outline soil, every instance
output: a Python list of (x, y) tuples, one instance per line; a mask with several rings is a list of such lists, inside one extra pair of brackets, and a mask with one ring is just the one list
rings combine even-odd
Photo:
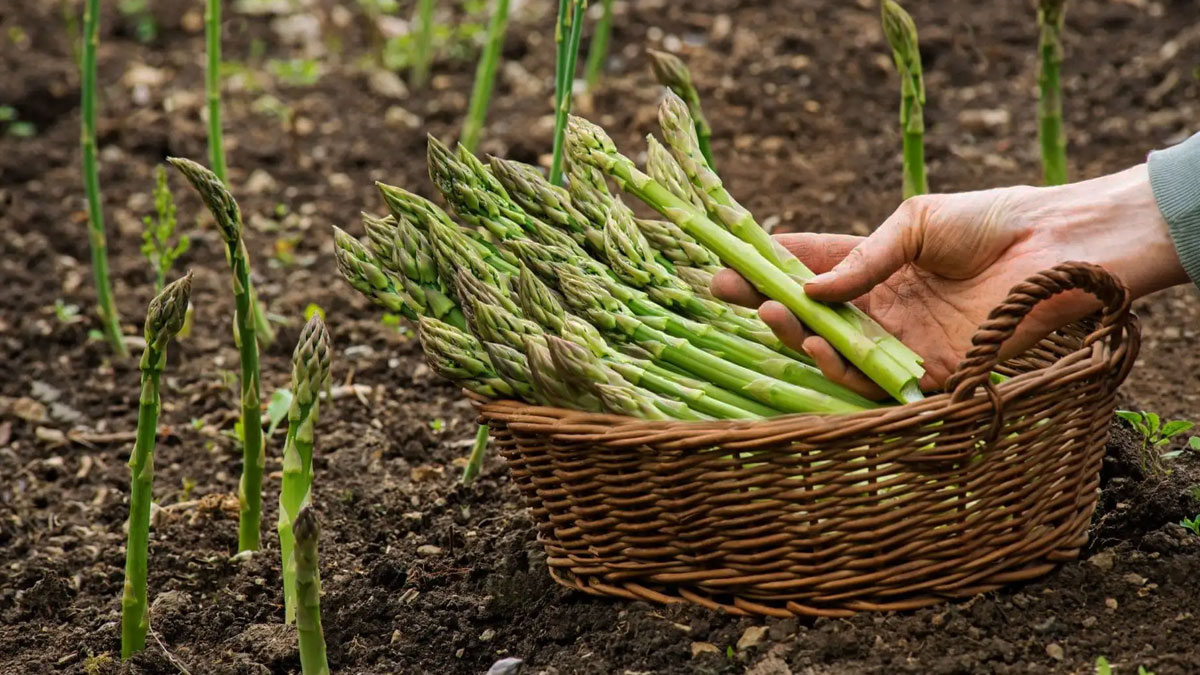
[[(331, 666), (341, 673), (481, 673), (505, 655), (525, 659), (525, 673), (1085, 673), (1101, 654), (1130, 674), (1141, 664), (1161, 675), (1200, 672), (1195, 582), (1200, 576), (1200, 539), (1175, 523), (1199, 512), (1200, 453), (1170, 461), (1166, 477), (1142, 474), (1138, 439), (1115, 423), (1090, 542), (1080, 559), (1034, 582), (923, 611), (812, 621), (733, 618), (696, 608), (603, 600), (562, 589), (551, 581), (529, 517), (498, 456), (488, 456), (481, 479), (463, 488), (457, 478), (473, 433), (471, 410), (454, 388), (425, 369), (411, 332), (381, 323), (378, 312), (336, 277), (329, 225), (355, 226), (359, 209), (382, 210), (372, 185), (377, 178), (432, 194), (423, 162), (424, 133), (455, 137), (475, 69), (469, 60), (441, 58), (429, 89), (412, 92), (362, 68), (369, 42), (352, 3), (317, 2), (226, 4), (225, 58), (247, 67), (228, 80), (224, 112), (231, 181), (242, 204), (259, 295), (282, 320), (277, 344), (263, 354), (263, 392), (287, 386), (290, 351), (309, 303), (323, 307), (334, 336), (336, 395), (319, 424), (315, 498), (322, 516), (323, 606)], [(181, 224), (193, 245), (176, 268), (195, 270), (195, 330), (170, 351), (156, 469), (156, 512), (150, 552), (153, 631), (147, 651), (120, 665), (118, 628), (129, 452), (138, 396), (136, 362), (116, 360), (96, 339), (78, 155), (78, 79), (60, 3), (17, 2), (0, 7), (0, 100), (37, 130), (21, 139), (0, 121), (0, 373), (0, 560), (0, 673), (298, 673), (293, 631), (283, 627), (274, 528), (266, 525), (264, 553), (237, 560), (235, 496), (241, 460), (234, 439), (237, 354), (227, 329), (232, 310), (221, 244), (194, 196), (173, 176)], [(873, 1), (758, 2), (619, 2), (608, 70), (599, 88), (576, 103), (628, 148), (653, 129), (655, 90), (640, 55), (645, 45), (685, 52), (715, 128), (714, 151), (731, 190), (776, 228), (866, 233), (895, 207), (900, 193), (895, 83)], [(150, 212), (154, 168), (166, 155), (205, 156), (202, 2), (152, 2), (158, 36), (139, 43), (132, 20), (104, 2), (100, 50), (102, 178), (116, 297), (130, 335), (152, 293), (149, 269), (140, 255), (140, 217)], [(1073, 3), (1067, 18), (1065, 84), (1072, 174), (1086, 178), (1141, 162), (1147, 151), (1183, 139), (1200, 116), (1200, 29), (1191, 0)], [(912, 2), (927, 71), (929, 168), (934, 188), (949, 191), (1039, 181), (1035, 136), (1035, 21), (1029, 3)], [(543, 163), (550, 144), (551, 3), (522, 3), (511, 24), (482, 151)], [(1122, 406), (1195, 419), (1199, 304), (1189, 287), (1138, 302), (1146, 337), (1137, 366), (1122, 393)], [(290, 83), (266, 74), (265, 60), (313, 57), (324, 70), (316, 84)], [(274, 523), (282, 431), (269, 438), (266, 523)]]

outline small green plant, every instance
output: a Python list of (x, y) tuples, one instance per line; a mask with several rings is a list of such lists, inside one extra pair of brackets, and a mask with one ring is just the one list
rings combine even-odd
[[(1101, 656), (1097, 658), (1095, 665), (1095, 671), (1096, 675), (1113, 675), (1113, 669), (1106, 657)], [(1138, 675), (1155, 675), (1152, 671), (1148, 670), (1145, 666), (1139, 666), (1137, 671)]]
[(4, 126), (4, 133), (6, 135), (18, 138), (31, 138), (36, 135), (37, 131), (35, 125), (30, 122), (20, 120), (18, 112), (14, 107), (7, 105), (0, 105), (0, 126)]
[(156, 181), (153, 193), (156, 214), (152, 217), (148, 215), (143, 218), (144, 224), (142, 254), (146, 257), (155, 273), (155, 291), (160, 291), (165, 283), (166, 275), (176, 259), (190, 248), (190, 239), (186, 234), (181, 236), (172, 244), (176, 228), (176, 207), (170, 190), (167, 183), (167, 173), (163, 166), (159, 165), (156, 170)]
[[(1142, 437), (1140, 452), (1142, 469), (1157, 473), (1162, 470), (1162, 460), (1171, 459), (1179, 455), (1181, 451), (1162, 453), (1160, 449), (1170, 443), (1172, 438), (1188, 431), (1195, 425), (1191, 421), (1177, 420), (1163, 422), (1158, 414), (1151, 412), (1117, 411), (1116, 415), (1129, 423)], [(1200, 448), (1200, 438), (1192, 437), (1188, 442), (1188, 448)]]
[(436, 433), (441, 433), (445, 428), (445, 421), (441, 418), (437, 418), (430, 421), (429, 425), (432, 431)]
[(122, 598), (121, 639), (121, 655), (123, 660), (143, 650), (149, 626), (147, 591), (148, 543), (153, 482), (153, 458), (160, 407), (160, 377), (165, 368), (168, 343), (182, 325), (190, 295), (192, 277), (190, 273), (169, 285), (149, 303), (144, 331), (146, 346), (139, 365), (142, 374), (135, 445), (130, 458), (131, 484), (125, 576)]
[(1191, 518), (1185, 518), (1180, 521), (1180, 525), (1192, 532), (1193, 534), (1200, 535), (1200, 514), (1198, 514)]
[(320, 79), (322, 74), (320, 64), (316, 59), (306, 58), (295, 58), (291, 59), (269, 59), (266, 63), (266, 69), (275, 79), (286, 85), (294, 87), (306, 87), (315, 85)]
[(66, 303), (60, 298), (55, 300), (53, 309), (56, 319), (61, 323), (65, 325), (76, 323), (80, 320), (78, 305)]
[(118, 9), (125, 19), (132, 23), (134, 35), (138, 41), (144, 44), (153, 42), (158, 34), (158, 27), (153, 14), (150, 9), (148, 0), (119, 0)]

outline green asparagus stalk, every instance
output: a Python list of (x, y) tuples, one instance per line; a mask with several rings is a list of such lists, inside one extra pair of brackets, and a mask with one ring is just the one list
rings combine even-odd
[(567, 118), (571, 105), (572, 92), (584, 15), (588, 0), (560, 0), (559, 13), (559, 22), (556, 28), (556, 41), (558, 41), (558, 53), (556, 62), (555, 121), (550, 182), (556, 185), (562, 185), (563, 141)]
[(394, 313), (399, 314), (411, 320), (415, 320), (422, 315), (417, 308), (423, 305), (409, 295), (402, 282), (395, 275), (385, 271), (383, 262), (360, 242), (340, 228), (334, 226), (335, 259), (340, 273), (354, 288), (377, 304)]
[(555, 293), (528, 268), (523, 267), (517, 286), (521, 306), (525, 316), (543, 328), (547, 333), (556, 335), (587, 348), (595, 355), (601, 358), (627, 381), (661, 395), (683, 401), (695, 410), (721, 419), (752, 418), (778, 415), (779, 411), (706, 382), (698, 381), (667, 369), (646, 359), (635, 359), (615, 351), (592, 325), (565, 310)]
[[(208, 119), (208, 151), (212, 170), (222, 183), (228, 185), (225, 153), (223, 139), (221, 100), (221, 0), (207, 0), (205, 20), (206, 34), (206, 60), (205, 83)], [(268, 320), (252, 284), (249, 289), (251, 308), (256, 327), (256, 336), (261, 345), (268, 346), (274, 343), (276, 337), (274, 328)]]
[(581, 409), (601, 413), (607, 409), (604, 404), (594, 392), (594, 388), (582, 386), (564, 373), (560, 372), (550, 355), (545, 339), (539, 335), (531, 335), (524, 338), (524, 353), (533, 385), (540, 398), (551, 405)]
[(1045, 185), (1064, 185), (1068, 179), (1066, 159), (1066, 137), (1063, 124), (1062, 99), (1060, 80), (1060, 69), (1063, 58), (1061, 35), (1065, 18), (1066, 0), (1038, 0), (1039, 52), (1040, 57), (1038, 78), (1039, 92), (1038, 116), (1039, 120), (1039, 138)]
[(669, 221), (651, 219), (635, 218), (634, 221), (652, 247), (674, 266), (676, 274), (681, 276), (688, 271), (683, 268), (691, 268), (696, 271), (705, 272), (710, 276), (720, 269), (720, 261), (718, 257), (685, 232)]
[(618, 181), (623, 188), (639, 197), (720, 256), (725, 263), (739, 272), (762, 293), (781, 302), (818, 334), (823, 336), (840, 352), (891, 395), (904, 402), (921, 399), (917, 377), (876, 342), (854, 329), (833, 309), (808, 298), (801, 285), (751, 246), (692, 208), (634, 166), (632, 162), (618, 153), (607, 135), (596, 126), (574, 117), (568, 133), (568, 146), (574, 160), (593, 163)]
[(489, 104), (497, 67), (504, 40), (508, 16), (509, 0), (496, 0), (489, 24), (485, 44), (477, 67), (473, 89), (469, 105), (467, 117), (464, 123), (461, 143), (472, 152), (477, 147)]
[(383, 268), (401, 282), (416, 314), (429, 315), (462, 328), (466, 326), (465, 320), (451, 291), (442, 283), (431, 245), (425, 235), (405, 217), (397, 218), (391, 216), (381, 219), (363, 213), (363, 224), (368, 236), (371, 248), (382, 264)]
[(488, 398), (518, 398), (532, 401), (533, 393), (527, 379), (519, 380), (514, 384), (502, 377), (493, 364), (483, 344), (471, 334), (463, 330), (429, 317), (420, 317), (418, 335), (422, 345), (427, 363), (434, 372), (444, 378), (458, 383), (465, 388)]
[[(677, 164), (678, 169), (664, 170), (659, 174), (672, 180), (680, 180), (680, 175), (686, 175), (693, 188), (692, 194), (700, 198), (713, 222), (722, 225), (741, 240), (752, 245), (759, 254), (801, 285), (815, 275), (797, 258), (790, 254), (757, 223), (750, 212), (739, 204), (724, 187), (720, 179), (700, 158), (697, 143), (688, 119), (687, 106), (678, 98), (668, 92), (661, 105), (659, 112), (660, 124)], [(854, 333), (867, 336), (918, 380), (924, 373), (920, 357), (888, 333), (863, 311), (849, 303), (840, 303), (832, 307)], [(671, 158), (660, 158), (661, 162), (669, 163)]]
[(910, 15), (895, 0), (881, 0), (883, 30), (892, 50), (895, 64), (901, 80), (900, 122), (903, 139), (903, 198), (928, 193), (924, 156), (924, 131), (923, 108), (925, 101), (925, 90), (916, 27)]
[(283, 451), (282, 481), (279, 502), (278, 531), (281, 551), (286, 624), (296, 619), (297, 594), (296, 577), (297, 573), (292, 536), (293, 525), (301, 510), (311, 503), (311, 488), (313, 481), (313, 460), (314, 430), (318, 416), (320, 392), (328, 385), (330, 374), (330, 340), (325, 325), (315, 313), (302, 330), (293, 355), (293, 367), (291, 388), (292, 402), (288, 412), (289, 425)]
[(599, 403), (592, 398), (586, 398), (574, 404), (544, 397), (545, 385), (535, 384), (525, 353), (521, 349), (517, 349), (505, 344), (484, 341), (482, 345), (499, 378), (509, 384), (512, 388), (526, 393), (523, 400), (544, 405), (571, 405), (582, 410), (599, 411)]
[(319, 524), (311, 506), (305, 506), (294, 519), (293, 534), (295, 542), (295, 558), (297, 601), (297, 612), (296, 621), (302, 675), (330, 675), (320, 613), (320, 585), (318, 554)]
[(595, 26), (585, 66), (585, 80), (588, 90), (593, 90), (599, 81), (607, 55), (613, 20), (614, 10), (613, 5), (615, 0), (603, 0), (602, 6), (603, 12), (601, 17)]
[(424, 87), (428, 80), (432, 61), (433, 21), (434, 0), (418, 0), (416, 23), (416, 36), (411, 73), (411, 84), (418, 89)]
[(144, 331), (146, 346), (140, 362), (141, 384), (136, 440), (129, 462), (131, 474), (130, 510), (127, 539), (125, 579), (122, 598), (121, 641), (121, 655), (123, 660), (143, 650), (149, 625), (147, 589), (148, 547), (153, 481), (153, 457), (160, 406), (160, 378), (166, 363), (167, 344), (182, 326), (190, 295), (192, 276), (190, 271), (186, 276), (168, 285), (149, 304)]
[(109, 272), (106, 237), (100, 193), (96, 144), (96, 56), (99, 38), (99, 0), (86, 0), (84, 8), (84, 36), (81, 63), (81, 126), (82, 171), (88, 206), (88, 231), (93, 273), (97, 296), (97, 310), (105, 338), (116, 355), (123, 358), (129, 355), (120, 324), (120, 318), (115, 305)]
[(490, 161), (491, 171), (514, 202), (528, 215), (560, 228), (599, 260), (604, 256), (603, 232), (601, 227), (596, 227), (588, 217), (574, 206), (566, 189), (552, 184), (542, 176), (536, 167), (513, 161), (492, 157)]
[(710, 145), (711, 127), (702, 111), (699, 94), (692, 82), (690, 73), (685, 64), (677, 56), (648, 48), (647, 53), (650, 59), (652, 69), (658, 82), (673, 92), (685, 101), (694, 125), (695, 133), (698, 139), (699, 148), (707, 165), (712, 169), (716, 169)]
[(258, 344), (251, 305), (250, 267), (248, 255), (242, 236), (242, 220), (238, 205), (222, 181), (209, 170), (190, 160), (182, 158), (167, 158), (185, 176), (199, 194), (214, 217), (226, 245), (226, 257), (232, 272), (232, 284), (235, 301), (234, 339), (239, 348), (241, 360), (241, 415), (243, 438), (243, 471), (239, 487), (239, 551), (258, 550), (260, 546), (262, 476), (265, 460), (261, 419)]
[(569, 270), (560, 271), (560, 287), (568, 304), (611, 339), (632, 342), (660, 359), (684, 369), (695, 376), (759, 401), (783, 412), (847, 412), (862, 411), (863, 407), (826, 394), (778, 380), (730, 362), (692, 345), (687, 340), (669, 335), (645, 320), (606, 302), (604, 293), (588, 278)]
[(509, 274), (515, 274), (517, 270), (516, 260), (507, 258), (505, 254), (479, 233), (459, 228), (444, 211), (425, 198), (397, 187), (376, 183), (393, 217), (409, 219), (421, 232), (427, 235), (435, 223), (458, 231), (461, 236), (469, 240), (468, 245), (493, 268)]
[(461, 480), (461, 484), (465, 486), (471, 484), (480, 472), (487, 445), (489, 434), (489, 427), (485, 424), (480, 424), (477, 428), (477, 432), (467, 464), (464, 469)]

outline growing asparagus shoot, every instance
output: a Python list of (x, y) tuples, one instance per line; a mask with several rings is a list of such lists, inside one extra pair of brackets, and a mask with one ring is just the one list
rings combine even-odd
[(288, 624), (295, 620), (297, 599), (296, 580), (296, 565), (292, 532), (294, 521), (302, 509), (311, 503), (311, 488), (313, 481), (313, 463), (314, 431), (319, 409), (319, 394), (328, 385), (330, 374), (330, 340), (325, 325), (315, 313), (302, 330), (293, 355), (293, 367), (291, 388), (292, 400), (288, 413), (288, 430), (284, 445), (281, 490), (279, 500), (278, 530), (282, 563), (285, 610), (285, 620)]
[(1045, 185), (1059, 185), (1067, 182), (1066, 146), (1067, 142), (1063, 122), (1062, 97), (1060, 81), (1060, 69), (1063, 58), (1061, 35), (1065, 20), (1066, 0), (1039, 0), (1038, 7), (1039, 42), (1039, 71), (1038, 75), (1039, 95), (1038, 112), (1039, 126), (1038, 131)]
[(572, 97), (572, 92), (583, 22), (583, 15), (588, 0), (560, 0), (558, 18), (555, 35), (558, 48), (556, 63), (556, 81), (554, 101), (555, 115), (552, 162), (550, 170), (550, 183), (561, 186), (563, 182), (563, 140)]
[(123, 660), (144, 649), (149, 623), (147, 590), (148, 544), (153, 483), (153, 458), (160, 407), (160, 377), (165, 368), (168, 342), (182, 327), (190, 295), (192, 276), (190, 271), (186, 276), (168, 285), (149, 304), (144, 330), (146, 346), (140, 362), (141, 387), (135, 444), (129, 462), (131, 474), (130, 511), (127, 537), (125, 579), (122, 598), (121, 639), (121, 653)]
[(469, 151), (474, 151), (478, 144), (488, 109), (497, 67), (504, 40), (508, 16), (509, 0), (496, 0), (488, 28), (487, 36), (476, 71), (473, 89), (469, 105), (467, 117), (464, 123), (461, 142)]
[(125, 342), (114, 300), (108, 265), (107, 242), (100, 194), (96, 144), (97, 52), (99, 37), (99, 0), (86, 0), (84, 7), (84, 34), (81, 67), (81, 134), (82, 170), (88, 208), (88, 233), (94, 281), (97, 295), (97, 311), (105, 338), (116, 355), (123, 358), (129, 355)]
[(882, 0), (881, 5), (883, 31), (892, 51), (895, 63), (901, 82), (900, 123), (903, 141), (903, 198), (928, 193), (924, 156), (924, 130), (923, 107), (925, 103), (925, 89), (915, 21), (895, 0)]
[(299, 655), (303, 675), (330, 675), (320, 613), (320, 588), (318, 545), (320, 526), (311, 506), (306, 506), (297, 515), (293, 524), (297, 596), (297, 614), (296, 619)]
[(252, 313), (249, 257), (242, 236), (243, 226), (239, 207), (224, 183), (211, 171), (191, 160), (180, 158), (168, 158), (197, 191), (216, 221), (217, 227), (225, 242), (226, 256), (232, 275), (232, 286), (235, 302), (234, 339), (239, 349), (241, 365), (241, 416), (243, 443), (243, 471), (239, 487), (239, 551), (258, 550), (260, 545), (262, 475), (265, 462), (260, 405), (259, 357), (256, 324)]
[(410, 76), (413, 87), (418, 89), (424, 87), (428, 80), (432, 61), (434, 0), (418, 0), (416, 20), (414, 22), (416, 29), (416, 36)]
[(647, 53), (650, 59), (652, 69), (658, 82), (669, 89), (686, 102), (689, 111), (694, 124), (700, 150), (708, 167), (716, 169), (710, 145), (711, 127), (702, 111), (699, 94), (694, 85), (689, 71), (681, 59), (670, 53), (649, 49)]
[(594, 29), (585, 67), (585, 82), (588, 90), (594, 89), (603, 71), (607, 55), (613, 20), (614, 0), (602, 0), (602, 14)]

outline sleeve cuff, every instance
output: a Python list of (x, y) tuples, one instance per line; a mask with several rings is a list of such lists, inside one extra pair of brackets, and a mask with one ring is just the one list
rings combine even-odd
[(1153, 194), (1159, 209), (1167, 223), (1180, 260), (1190, 279), (1200, 287), (1200, 132), (1181, 143), (1166, 149), (1150, 153), (1148, 160), (1148, 172)]

